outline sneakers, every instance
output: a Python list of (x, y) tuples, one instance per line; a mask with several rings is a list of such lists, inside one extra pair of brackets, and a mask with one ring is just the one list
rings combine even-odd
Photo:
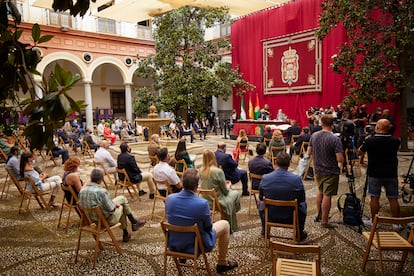
[(138, 229), (146, 224), (146, 221), (137, 221), (137, 222), (132, 224), (132, 231), (137, 231)]
[(372, 223), (371, 219), (366, 219), (368, 220), (362, 220), (364, 226), (369, 227), (373, 226), (372, 225)]
[(143, 190), (140, 190), (139, 192), (139, 196), (143, 196), (144, 195), (148, 193)]
[(123, 235), (122, 241), (124, 242), (128, 242), (130, 240), (131, 236), (131, 235), (129, 232), (128, 235)]
[(321, 222), (321, 217), (319, 213), (315, 218), (314, 221), (315, 222)]
[(233, 269), (237, 267), (238, 267), (238, 263), (234, 261), (227, 261), (227, 265), (221, 265), (217, 264), (216, 269), (217, 273), (222, 273)]

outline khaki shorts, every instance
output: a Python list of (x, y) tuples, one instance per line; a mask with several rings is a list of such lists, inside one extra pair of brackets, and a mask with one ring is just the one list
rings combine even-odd
[(323, 193), (323, 195), (330, 196), (337, 195), (339, 180), (339, 175), (316, 175), (316, 180), (318, 184), (318, 187), (319, 191)]

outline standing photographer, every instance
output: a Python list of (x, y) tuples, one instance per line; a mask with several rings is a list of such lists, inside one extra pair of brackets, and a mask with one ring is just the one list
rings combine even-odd
[(366, 139), (360, 149), (361, 154), (368, 152), (368, 160), (369, 158), (367, 173), (368, 177), (367, 181), (368, 187), (368, 193), (371, 197), (370, 204), (372, 220), (378, 212), (380, 207), (379, 200), (381, 193), (381, 187), (384, 186), (390, 205), (391, 213), (393, 217), (400, 217), (400, 207), (398, 201), (398, 163), (397, 154), (400, 144), (400, 140), (392, 136), (389, 133), (391, 126), (391, 122), (386, 119), (381, 119), (376, 122), (375, 135)]

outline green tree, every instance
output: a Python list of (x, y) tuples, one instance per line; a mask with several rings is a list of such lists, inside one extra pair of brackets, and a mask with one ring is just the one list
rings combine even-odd
[(136, 92), (137, 98), (135, 98), (133, 103), (134, 111), (135, 115), (139, 118), (144, 118), (149, 112), (149, 108), (152, 103), (156, 107), (160, 104), (158, 103), (159, 99), (157, 96), (155, 96), (153, 91), (151, 91), (146, 87), (142, 87), (144, 88), (138, 88)]
[(154, 81), (151, 90), (156, 91), (161, 91), (160, 102), (163, 109), (167, 111), (173, 111), (177, 114), (180, 109), (189, 110), (199, 115), (206, 111), (206, 104), (212, 96), (221, 96), (226, 101), (234, 89), (241, 94), (248, 89), (253, 89), (252, 85), (244, 81), (238, 71), (232, 69), (230, 64), (222, 61), (221, 50), (229, 50), (230, 44), (229, 40), (208, 41), (204, 40), (205, 29), (213, 26), (217, 23), (224, 23), (228, 21), (227, 9), (221, 8), (202, 9), (190, 7), (184, 7), (165, 14), (154, 19), (154, 25), (157, 27), (154, 34), (156, 54), (148, 57), (140, 61), (137, 73), (141, 78), (150, 78)]
[[(33, 45), (23, 43), (19, 41), (24, 31), (19, 29), (17, 25), (20, 21), (20, 15), (12, 2), (0, 1), (0, 96), (1, 126), (4, 130), (11, 124), (17, 124), (18, 116), (15, 116), (15, 110), (24, 110), (24, 114), (29, 116), (29, 123), (24, 133), (31, 141), (30, 147), (40, 149), (45, 145), (50, 149), (53, 145), (52, 137), (55, 129), (63, 125), (67, 115), (72, 111), (79, 112), (83, 102), (75, 102), (67, 93), (80, 78), (78, 75), (73, 75), (69, 72), (63, 70), (60, 66), (56, 66), (52, 75), (47, 78), (43, 75), (43, 84), (39, 87), (43, 93), (43, 97), (39, 99), (36, 95), (35, 86), (36, 86), (33, 75), (38, 74), (36, 67), (41, 59), (39, 45), (52, 39), (51, 35), (41, 35), (41, 31), (38, 24), (33, 24), (31, 37), (33, 42)], [(14, 24), (10, 25), (7, 19), (8, 9), (14, 18)], [(27, 99), (20, 99), (18, 95), (17, 91), (21, 91), (25, 96), (28, 95)]]
[(376, 101), (400, 100), (401, 117), (401, 150), (407, 150), (407, 93), (414, 85), (414, 0), (387, 0), (383, 1), (373, 0), (360, 1), (348, 0), (327, 0), (322, 3), (322, 13), (320, 17), (320, 28), (318, 32), (318, 37), (323, 38), (340, 23), (346, 29), (347, 42), (342, 44), (338, 54), (333, 57), (332, 67), (335, 72), (344, 74), (346, 86), (349, 90), (350, 96), (346, 98), (345, 102), (348, 106)]

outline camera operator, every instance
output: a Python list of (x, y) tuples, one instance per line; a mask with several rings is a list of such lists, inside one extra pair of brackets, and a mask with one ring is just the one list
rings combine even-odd
[(347, 164), (346, 160), (347, 160), (345, 155), (346, 153), (346, 149), (352, 149), (356, 146), (352, 143), (352, 139), (354, 139), (356, 130), (356, 127), (354, 123), (350, 118), (350, 114), (349, 111), (344, 111), (342, 117), (341, 121), (338, 125), (338, 130), (340, 134), (341, 140), (343, 146), (344, 156), (344, 160), (343, 165), (342, 172), (347, 172)]

